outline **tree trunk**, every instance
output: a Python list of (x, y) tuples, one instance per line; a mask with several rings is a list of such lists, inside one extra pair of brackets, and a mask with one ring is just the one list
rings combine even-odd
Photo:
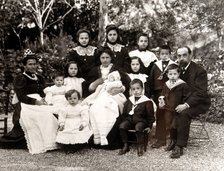
[(105, 19), (109, 16), (107, 16), (108, 12), (107, 3), (106, 5), (106, 0), (100, 0), (100, 5), (99, 20), (99, 31), (98, 40), (99, 44), (102, 44), (105, 38), (105, 28), (107, 23), (106, 22), (107, 20)]

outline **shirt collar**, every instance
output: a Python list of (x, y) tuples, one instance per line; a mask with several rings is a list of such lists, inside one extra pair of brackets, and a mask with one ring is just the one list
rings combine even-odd
[(191, 62), (189, 62), (185, 68), (186, 71), (189, 66)]

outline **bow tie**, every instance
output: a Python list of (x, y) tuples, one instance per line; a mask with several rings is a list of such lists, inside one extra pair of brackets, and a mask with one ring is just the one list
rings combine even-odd
[(170, 81), (171, 84), (175, 84), (176, 82), (176, 80), (171, 80), (173, 81), (170, 80)]
[(168, 61), (162, 61), (162, 64), (166, 64), (166, 65), (170, 62)]

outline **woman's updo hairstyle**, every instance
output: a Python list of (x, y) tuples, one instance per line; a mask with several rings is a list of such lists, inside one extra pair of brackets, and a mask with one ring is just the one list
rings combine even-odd
[(96, 60), (97, 65), (100, 65), (101, 64), (100, 60), (100, 56), (104, 53), (108, 54), (111, 58), (111, 63), (113, 63), (114, 55), (114, 54), (109, 47), (99, 47), (97, 51)]

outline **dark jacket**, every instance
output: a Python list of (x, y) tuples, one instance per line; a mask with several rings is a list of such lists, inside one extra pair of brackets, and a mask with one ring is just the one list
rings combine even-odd
[[(131, 122), (137, 123), (140, 122), (146, 123), (151, 129), (152, 127), (152, 125), (155, 120), (154, 114), (154, 110), (152, 101), (145, 96), (143, 96), (136, 102), (135, 103), (134, 96), (131, 96), (126, 102), (124, 105), (123, 114), (123, 118), (130, 121)], [(136, 105), (134, 109), (134, 114), (132, 115), (129, 114), (133, 107), (133, 105)]]
[(165, 105), (166, 103), (165, 109), (169, 110), (170, 111), (175, 112), (175, 108), (180, 104), (184, 104), (189, 97), (191, 93), (189, 87), (184, 81), (180, 80), (179, 81), (174, 87), (170, 88), (168, 84), (168, 80), (166, 83), (163, 87), (161, 94), (161, 96), (165, 96)]
[[(44, 80), (41, 76), (37, 75), (37, 80), (30, 79), (29, 77), (23, 74), (16, 76), (14, 83), (15, 92), (19, 101), (26, 104), (30, 104), (34, 105), (36, 100), (36, 99), (26, 96), (29, 94), (39, 94), (41, 97), (45, 97), (43, 90), (45, 86), (45, 84)], [(30, 75), (29, 73), (26, 74)]]
[(185, 81), (188, 85), (190, 89), (191, 93), (192, 92), (190, 96), (186, 101), (186, 103), (188, 103), (191, 108), (199, 108), (202, 113), (206, 112), (209, 108), (211, 104), (211, 100), (207, 90), (208, 86), (207, 72), (199, 65), (193, 62), (191, 62), (186, 71), (180, 75), (180, 78)]

